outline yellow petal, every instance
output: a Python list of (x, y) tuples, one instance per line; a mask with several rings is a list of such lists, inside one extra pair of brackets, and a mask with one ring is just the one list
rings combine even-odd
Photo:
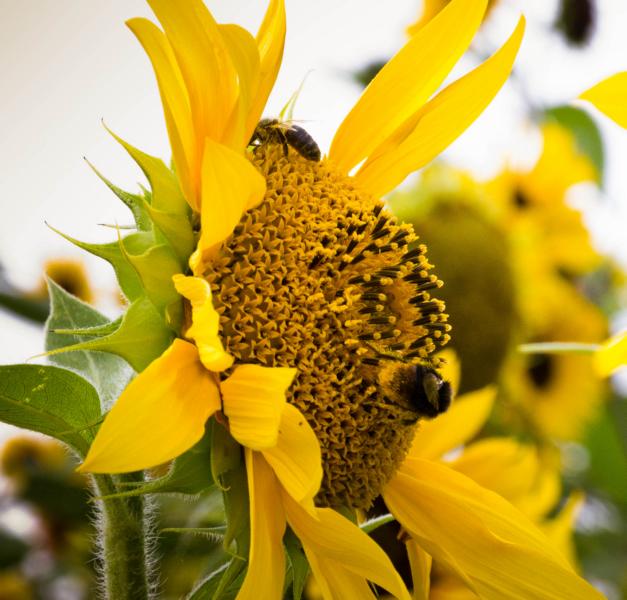
[(246, 147), (254, 131), (247, 128), (247, 123), (250, 110), (258, 90), (260, 79), (260, 58), (258, 48), (255, 40), (249, 32), (238, 25), (229, 24), (218, 26), (223, 40), (228, 49), (233, 63), (238, 73), (239, 93), (236, 104), (230, 117), (225, 133), (223, 143), (232, 148), (241, 149)]
[(191, 447), (203, 436), (206, 421), (220, 406), (219, 392), (211, 374), (201, 365), (196, 348), (193, 344), (177, 339), (161, 356), (154, 361), (128, 385), (103, 422), (84, 462), (78, 469), (83, 472), (106, 473), (118, 473), (135, 471), (159, 465), (178, 456)]
[(174, 54), (164, 34), (150, 21), (140, 18), (127, 21), (128, 26), (138, 39), (151, 60), (157, 79), (176, 170), (186, 200), (195, 210), (199, 210), (199, 190), (191, 175), (192, 165), (199, 163), (191, 112), (187, 91)]
[(264, 456), (285, 489), (297, 502), (306, 504), (312, 509), (313, 499), (320, 487), (322, 476), (322, 467), (320, 446), (313, 430), (300, 411), (296, 407), (285, 403), (281, 417), (277, 442), (276, 446), (263, 450)]
[(198, 246), (199, 253), (210, 252), (230, 235), (245, 211), (261, 202), (265, 193), (265, 180), (250, 162), (241, 154), (207, 138), (205, 145), (202, 170), (201, 236)]
[(318, 508), (313, 516), (284, 492), (282, 496), (288, 522), (300, 540), (310, 563), (324, 565), (324, 570), (316, 574), (317, 581), (322, 589), (330, 588), (329, 581), (342, 582), (352, 588), (343, 590), (333, 589), (331, 598), (361, 598), (362, 596), (351, 593), (358, 578), (376, 583), (398, 598), (409, 600), (409, 595), (400, 577), (384, 551), (365, 533), (357, 526), (334, 510), (329, 508)]
[(398, 185), (408, 174), (422, 167), (434, 158), (459, 136), (481, 113), (492, 100), (509, 75), (521, 42), (524, 30), (524, 19), (522, 16), (510, 39), (495, 54), (474, 70), (439, 93), (402, 127), (368, 159), (355, 176), (358, 183), (377, 197), (388, 192)]
[(594, 355), (594, 364), (598, 374), (603, 377), (607, 377), (621, 367), (627, 366), (627, 331), (623, 331), (603, 343)]
[(275, 367), (273, 368), (250, 364), (237, 365), (232, 375), (222, 382), (220, 386), (225, 414), (229, 419), (230, 434), (243, 446), (257, 450), (267, 449), (276, 446), (278, 442), (279, 430), (286, 402), (285, 394), (296, 374), (296, 369)]
[(409, 538), (406, 542), (406, 547), (408, 555), (412, 577), (413, 591), (412, 596), (413, 600), (429, 600), (430, 594), (431, 573), (432, 559), (413, 539)]
[(421, 459), (407, 459), (384, 491), (385, 502), (395, 516), (415, 540), (437, 561), (454, 570), (482, 598), (528, 600), (532, 598), (572, 600), (603, 597), (574, 572), (568, 563), (533, 523), (497, 494), (484, 489), (463, 475), (441, 464)]
[(574, 532), (576, 520), (584, 501), (584, 493), (577, 491), (570, 495), (565, 505), (555, 517), (547, 521), (542, 524), (542, 529), (558, 551), (565, 556), (573, 567), (577, 569), (577, 562), (576, 551), (574, 543)]
[(192, 324), (186, 333), (186, 337), (193, 339), (196, 343), (201, 362), (208, 370), (217, 372), (227, 370), (233, 363), (233, 357), (225, 351), (219, 336), (219, 316), (212, 303), (211, 287), (206, 280), (196, 277), (188, 277), (178, 274), (173, 277), (174, 284), (178, 293), (188, 299), (192, 306)]
[(409, 456), (436, 459), (465, 443), (478, 433), (490, 414), (496, 395), (496, 389), (492, 387), (487, 387), (480, 390), (466, 394), (456, 399), (447, 412), (430, 421), (422, 421), (413, 441), (409, 454)]
[(516, 506), (518, 499), (524, 498), (534, 488), (540, 471), (540, 467), (536, 451), (533, 447), (519, 443), (511, 438), (486, 438), (467, 446), (458, 458), (451, 463), (451, 467), (467, 476), (480, 485), (497, 493)]
[(320, 590), (320, 597), (325, 600), (343, 600), (349, 598), (353, 598), (363, 600), (377, 600), (366, 579), (340, 568), (330, 560), (309, 553), (307, 556), (315, 581)]
[(284, 0), (270, 0), (267, 11), (256, 37), (260, 58), (260, 81), (248, 116), (247, 129), (251, 136), (261, 116), (277, 77), (281, 63), (283, 54), (286, 30), (286, 20)]
[(560, 474), (558, 468), (543, 461), (542, 465), (534, 486), (527, 494), (516, 501), (516, 507), (535, 522), (537, 522), (556, 506), (561, 495), (562, 489)]
[(338, 129), (330, 148), (329, 157), (339, 169), (346, 173), (359, 163), (411, 116), (416, 113), (440, 85), (446, 76), (466, 50), (480, 25), (487, 4), (486, 0), (455, 0), (414, 36), (406, 44), (375, 77)]
[(588, 101), (593, 104), (596, 108), (624, 128), (627, 128), (627, 70), (613, 75), (597, 84), (580, 95), (580, 99)]
[(197, 147), (201, 152), (206, 136), (221, 142), (229, 118), (237, 99), (238, 91), (238, 76), (219, 31), (218, 26), (202, 0), (186, 0), (182, 2), (173, 2), (169, 0), (147, 0), (162, 25), (175, 54), (188, 92), (195, 130)]
[(250, 548), (248, 566), (245, 579), (237, 596), (237, 600), (255, 600), (266, 599), (270, 600), (282, 598), (285, 575), (285, 557), (282, 540), (286, 526), (285, 514), (280, 499), (280, 487), (272, 471), (259, 453), (246, 449), (245, 453), (250, 503)]

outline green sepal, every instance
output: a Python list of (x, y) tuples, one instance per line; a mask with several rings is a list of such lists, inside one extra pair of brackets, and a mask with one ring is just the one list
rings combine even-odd
[(191, 223), (188, 216), (184, 214), (163, 211), (156, 208), (145, 202), (145, 209), (149, 214), (156, 228), (160, 231), (164, 238), (171, 245), (179, 259), (185, 264), (194, 250), (195, 242), (194, 234)]
[(205, 491), (215, 485), (208, 467), (210, 459), (211, 439), (208, 431), (203, 438), (189, 450), (174, 460), (167, 474), (154, 480), (139, 483), (131, 489), (102, 498), (105, 499), (138, 496), (149, 494), (179, 494), (196, 495)]
[(70, 335), (78, 336), (99, 337), (108, 335), (116, 331), (120, 326), (122, 319), (122, 315), (116, 319), (99, 326), (80, 328), (57, 328), (51, 331), (51, 333), (62, 335)]
[(152, 194), (151, 205), (158, 210), (185, 215), (189, 213), (189, 207), (182, 193), (175, 174), (165, 164), (161, 159), (149, 155), (132, 146), (114, 133), (105, 126), (107, 130), (125, 149), (142, 170), (150, 183)]
[(121, 247), (119, 240), (103, 244), (95, 244), (82, 242), (71, 237), (50, 226), (49, 227), (54, 231), (70, 242), (82, 249), (109, 262), (115, 271), (118, 282), (123, 293), (131, 302), (144, 295), (142, 281), (133, 265), (128, 261), (127, 256), (131, 254), (139, 255), (149, 249), (154, 243), (154, 237), (152, 233), (144, 232), (133, 233), (123, 238), (124, 251)]
[(71, 446), (81, 457), (85, 456), (93, 439), (93, 433), (87, 425), (98, 419), (100, 415), (100, 402), (95, 389), (90, 383), (75, 373), (55, 366), (29, 365), (0, 366), (0, 421), (51, 436)]
[(283, 539), (288, 560), (288, 567), (287, 571), (286, 586), (291, 583), (293, 600), (301, 600), (302, 596), (309, 572), (309, 565), (300, 541), (290, 528), (288, 528)]
[(186, 600), (234, 600), (238, 593), (244, 580), (245, 574), (244, 568), (246, 563), (244, 560), (235, 557), (214, 571), (193, 588), (195, 589), (187, 595)]
[(576, 144), (579, 149), (592, 163), (596, 168), (599, 186), (603, 187), (604, 176), (605, 154), (602, 136), (598, 127), (594, 119), (584, 110), (571, 106), (558, 106), (546, 110), (544, 114), (548, 121), (555, 121), (571, 132), (575, 139)]
[(391, 522), (395, 521), (395, 517), (390, 514), (386, 514), (368, 520), (358, 526), (366, 533), (369, 534), (376, 530), (378, 528)]
[[(45, 349), (51, 351), (86, 341), (84, 336), (55, 333), (60, 329), (86, 329), (110, 326), (109, 320), (90, 306), (67, 292), (52, 280), (47, 280), (51, 306), (50, 315), (46, 323)], [(120, 357), (103, 353), (91, 353), (81, 351), (55, 355), (50, 358), (51, 362), (76, 372), (90, 382), (99, 394), (102, 406), (110, 407), (126, 386), (132, 374), (130, 366)]]
[(133, 267), (141, 282), (144, 293), (150, 300), (161, 314), (168, 317), (168, 323), (177, 330), (182, 316), (182, 303), (181, 298), (174, 286), (172, 276), (184, 270), (179, 260), (174, 254), (171, 248), (166, 245), (159, 245), (151, 247), (141, 254), (134, 254), (127, 252), (126, 239), (119, 243), (128, 261)]
[(231, 544), (235, 541), (237, 553), (241, 558), (248, 555), (250, 540), (249, 502), (247, 476), (245, 466), (242, 461), (238, 468), (230, 470), (222, 475), (221, 481), (224, 487), (223, 492), (223, 497), (227, 523), (227, 528), (223, 542), (224, 551), (229, 551)]
[(129, 193), (115, 185), (101, 174), (92, 163), (85, 159), (87, 163), (94, 172), (120, 200), (129, 208), (133, 215), (137, 229), (141, 231), (151, 231), (152, 227), (152, 223), (150, 217), (145, 209), (145, 200), (143, 196), (136, 194)]
[(221, 485), (222, 478), (224, 474), (231, 470), (239, 468), (242, 463), (242, 448), (233, 438), (229, 433), (224, 426), (217, 422), (215, 418), (210, 420), (211, 436), (212, 442), (210, 467), (213, 480)]
[(47, 352), (48, 356), (76, 350), (105, 352), (119, 356), (127, 361), (135, 371), (142, 372), (149, 364), (166, 350), (174, 338), (174, 333), (166, 324), (153, 305), (147, 298), (142, 298), (132, 303), (123, 317), (117, 330), (106, 336), (84, 341), (74, 345), (55, 349)]

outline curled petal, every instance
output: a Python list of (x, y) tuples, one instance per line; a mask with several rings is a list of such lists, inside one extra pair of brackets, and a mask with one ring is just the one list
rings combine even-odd
[(273, 368), (250, 364), (237, 365), (233, 374), (220, 384), (220, 390), (222, 395), (224, 411), (229, 420), (230, 433), (241, 445), (256, 450), (262, 450), (276, 446), (278, 442), (279, 429), (286, 403), (285, 394), (296, 374), (296, 369), (277, 367)]
[(218, 372), (228, 369), (233, 363), (233, 357), (225, 351), (218, 333), (219, 329), (219, 316), (213, 306), (210, 284), (203, 279), (196, 277), (187, 277), (179, 274), (172, 277), (178, 293), (188, 299), (192, 306), (192, 324), (185, 335), (195, 341), (202, 364), (209, 370)]

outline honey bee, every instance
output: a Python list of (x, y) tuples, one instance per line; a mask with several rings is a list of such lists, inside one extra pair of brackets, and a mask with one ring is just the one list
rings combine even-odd
[(286, 157), (288, 153), (288, 147), (290, 146), (304, 158), (311, 161), (318, 162), (321, 157), (321, 152), (316, 142), (305, 129), (289, 121), (283, 122), (277, 119), (266, 118), (261, 120), (258, 124), (248, 144), (257, 147), (269, 143), (275, 143), (282, 144)]
[(417, 414), (416, 420), (420, 418), (431, 419), (446, 411), (450, 406), (453, 394), (450, 382), (444, 381), (435, 369), (427, 365), (416, 365), (398, 362), (390, 362), (381, 368), (378, 379), (381, 386), (386, 394), (394, 403), (407, 408)]

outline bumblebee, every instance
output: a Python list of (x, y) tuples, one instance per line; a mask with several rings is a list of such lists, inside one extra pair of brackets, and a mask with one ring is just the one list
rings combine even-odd
[(282, 144), (286, 157), (288, 153), (288, 147), (292, 147), (299, 154), (304, 158), (311, 161), (318, 162), (321, 157), (321, 152), (316, 142), (305, 129), (288, 121), (284, 122), (277, 119), (267, 119), (260, 120), (248, 144), (257, 147), (269, 143)]
[(450, 382), (444, 381), (433, 367), (426, 365), (416, 365), (398, 362), (390, 362), (379, 371), (379, 382), (387, 397), (394, 403), (407, 408), (417, 415), (416, 420), (423, 418), (431, 419), (446, 411), (450, 406), (453, 394)]

